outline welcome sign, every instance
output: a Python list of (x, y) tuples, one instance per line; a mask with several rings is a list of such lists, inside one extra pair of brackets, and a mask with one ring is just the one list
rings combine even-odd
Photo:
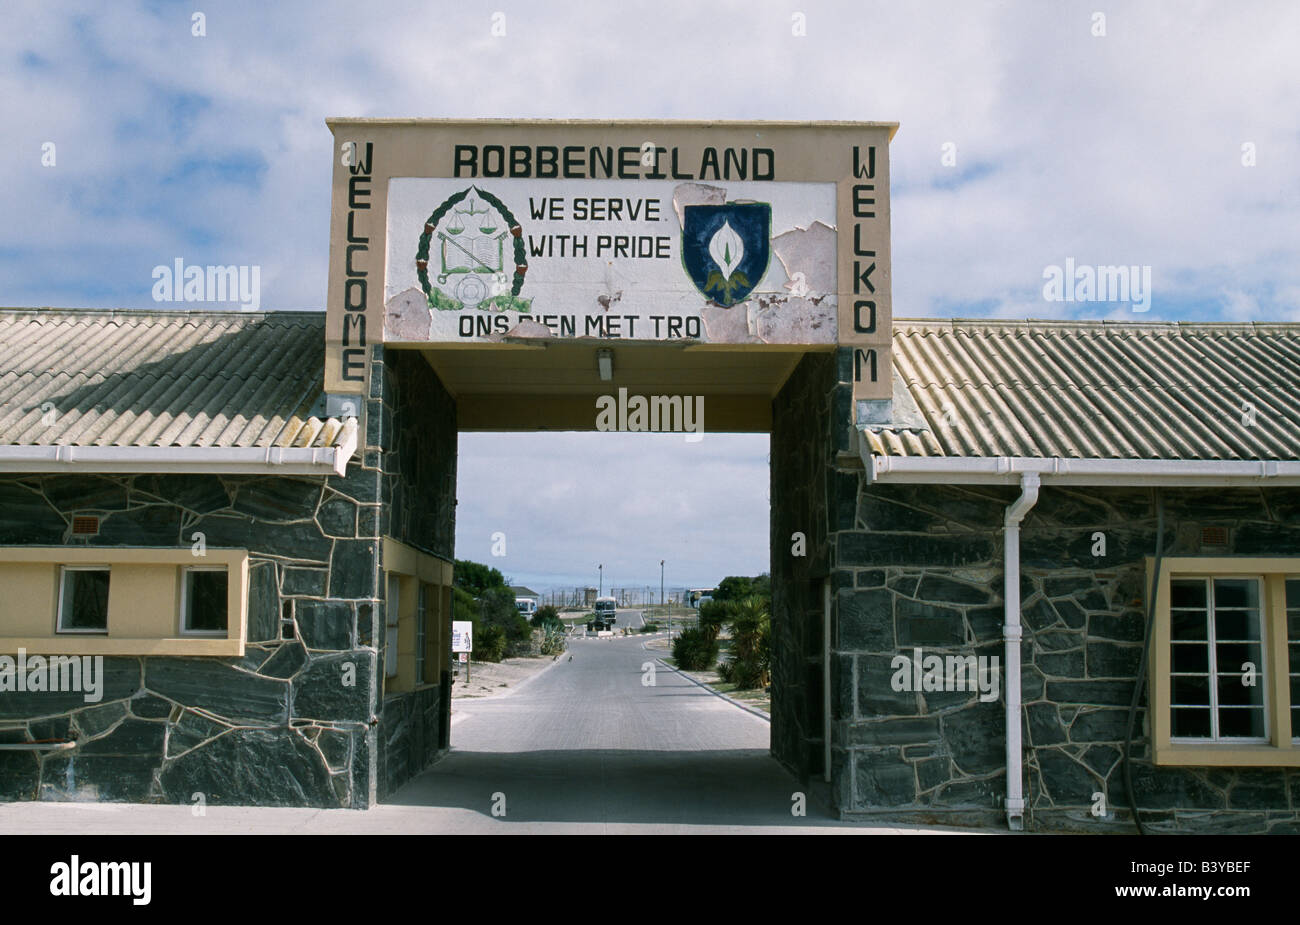
[(545, 186), (519, 179), (465, 181), (396, 177), (389, 186), (384, 338), (391, 342), (483, 341), (511, 334), (633, 340), (689, 339), (704, 342), (732, 342), (752, 336), (776, 343), (835, 343), (835, 185), (833, 183), (694, 183), (563, 180)]
[(891, 392), (888, 149), (895, 123), (770, 123), (376, 120), (330, 120), (335, 145), (325, 390), (345, 394), (363, 391), (368, 345), (379, 343), (475, 346), (550, 338), (612, 343), (655, 342), (743, 346), (837, 345), (853, 348), (854, 398), (888, 398)]

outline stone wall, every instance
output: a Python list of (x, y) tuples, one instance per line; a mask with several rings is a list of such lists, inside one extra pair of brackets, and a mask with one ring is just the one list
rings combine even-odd
[[(80, 694), (14, 693), (0, 697), (0, 742), (77, 738), (78, 748), (63, 752), (0, 752), (0, 799), (103, 800), (191, 803), (199, 792), (208, 804), (285, 805), (364, 807), (373, 802), (370, 720), (375, 711), (374, 613), (377, 547), (359, 524), (378, 499), (379, 472), (350, 465), (347, 478), (190, 475), (41, 475), (0, 477), (0, 545), (191, 547), (199, 533), (208, 547), (239, 547), (250, 551), (248, 635), (244, 657), (105, 657), (106, 684), (102, 702), (87, 705)], [(71, 516), (90, 513), (102, 516), (99, 536), (71, 537)]]
[[(373, 348), (367, 439), (368, 452), (382, 451), (383, 473), (380, 531), (420, 551), (454, 560), (457, 436), (455, 403), (420, 352)], [(439, 756), (442, 727), (450, 723), (450, 702), (442, 693), (450, 688), (448, 677), (438, 685), (384, 696), (377, 735), (378, 799), (385, 799)], [(441, 675), (448, 674), (449, 665), (440, 666)], [(382, 650), (384, 633), (378, 633)]]
[[(200, 533), (208, 548), (237, 547), (250, 552), (248, 636), (244, 657), (106, 657), (103, 701), (86, 705), (81, 694), (9, 693), (0, 698), (0, 742), (77, 738), (77, 749), (63, 752), (0, 752), (0, 800), (103, 800), (190, 803), (199, 792), (208, 803), (366, 808), (424, 769), (435, 756), (450, 711), (438, 685), (385, 698), (381, 706), (383, 644), (381, 537), (387, 534), (428, 553), (453, 557), (456, 434), (454, 403), (418, 353), (398, 354), (387, 364), (377, 346), (363, 446), (343, 477), (175, 475), (41, 475), (0, 477), (0, 545), (191, 547)], [(73, 514), (98, 514), (102, 521), (97, 537), (72, 537)]]
[[(773, 658), (771, 750), (804, 784), (822, 775), (824, 762), (823, 711), (823, 589), (830, 565), (828, 510), (831, 521), (844, 516), (843, 491), (856, 489), (856, 483), (834, 472), (834, 452), (847, 448), (848, 432), (837, 433), (838, 445), (827, 445), (832, 421), (848, 421), (849, 388), (846, 382), (850, 351), (838, 354), (806, 354), (773, 403), (771, 445), (771, 549)], [(849, 494), (847, 511), (851, 517), (853, 498)]]
[(375, 347), (367, 444), (383, 447), (384, 499), (389, 506), (383, 532), (414, 548), (450, 560), (454, 559), (457, 448), (458, 444), (456, 404), (420, 352)]
[[(1004, 700), (982, 703), (977, 692), (895, 692), (890, 659), (919, 645), (928, 654), (1002, 656), (1002, 514), (1019, 489), (920, 485), (866, 485), (859, 470), (855, 524), (833, 536), (836, 580), (835, 799), (845, 814), (874, 813), (912, 820), (1004, 824), (1005, 764)], [(1120, 756), (1145, 625), (1145, 557), (1155, 550), (1155, 509), (1150, 489), (1069, 489), (1047, 485), (1022, 526), (1022, 684), (1027, 830), (1132, 831)], [(1144, 823), (1153, 831), (1290, 832), (1300, 828), (1300, 769), (1156, 768), (1150, 761), (1146, 695), (1140, 700), (1133, 750), (1133, 784)], [(1166, 555), (1300, 555), (1300, 494), (1293, 490), (1164, 490)], [(1231, 548), (1201, 549), (1201, 526), (1230, 526)], [(1106, 556), (1092, 555), (1095, 531), (1106, 534)], [(1105, 794), (1107, 816), (1092, 815), (1097, 793)]]

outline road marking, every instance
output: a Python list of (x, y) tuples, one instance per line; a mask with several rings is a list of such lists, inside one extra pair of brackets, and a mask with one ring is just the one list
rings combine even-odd
[(661, 656), (656, 659), (667, 668), (710, 693), (769, 723), (771, 722), (771, 716), (757, 708), (748, 705), (716, 690), (705, 683), (696, 679), (685, 672), (667, 663)]

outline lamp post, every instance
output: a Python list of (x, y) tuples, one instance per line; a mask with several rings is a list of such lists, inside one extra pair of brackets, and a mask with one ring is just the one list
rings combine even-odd
[(603, 564), (598, 564), (599, 579), (598, 598), (603, 595)]
[(661, 568), (661, 587), (660, 604), (661, 606), (665, 604), (664, 591), (664, 559), (660, 561)]

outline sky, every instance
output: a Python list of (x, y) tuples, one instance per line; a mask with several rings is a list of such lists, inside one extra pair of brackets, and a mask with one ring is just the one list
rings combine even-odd
[[(262, 309), (322, 310), (325, 303), (332, 153), (326, 117), (754, 119), (898, 121), (891, 149), (894, 316), (1244, 321), (1300, 320), (1300, 54), (1300, 5), (1293, 2), (799, 2), (328, 2), (7, 2), (0, 8), (0, 166), (0, 305), (154, 308), (152, 267), (173, 263), (259, 265)], [(663, 558), (668, 585), (708, 586), (727, 574), (756, 574), (768, 561), (768, 437), (711, 434), (699, 445), (651, 435), (461, 435), (457, 552), (529, 581), (594, 582), (598, 562), (626, 585), (657, 583)], [(1044, 272), (1067, 262), (1151, 267), (1151, 305), (1045, 300)], [(501, 469), (526, 476), (505, 487), (480, 475)], [(507, 555), (491, 557), (491, 534), (506, 532)]]

